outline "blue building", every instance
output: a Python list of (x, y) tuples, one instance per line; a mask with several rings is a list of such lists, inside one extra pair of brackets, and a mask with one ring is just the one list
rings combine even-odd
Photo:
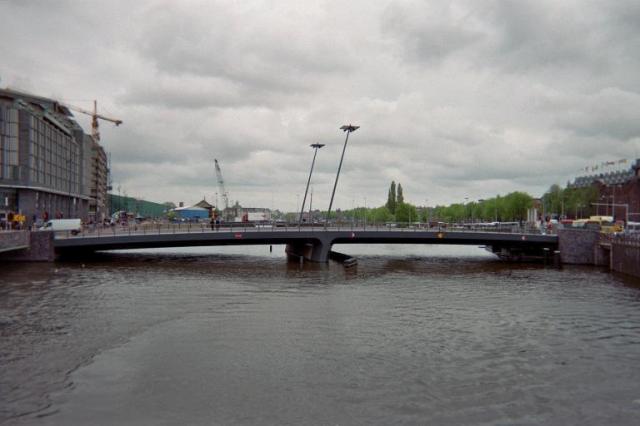
[(183, 206), (183, 203), (180, 203), (180, 207), (171, 210), (176, 213), (176, 218), (180, 220), (189, 221), (207, 221), (210, 219), (213, 206), (206, 202), (206, 200), (202, 200), (202, 201), (192, 206)]

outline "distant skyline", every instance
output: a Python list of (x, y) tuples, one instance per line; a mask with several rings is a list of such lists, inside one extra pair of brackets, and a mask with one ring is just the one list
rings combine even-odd
[[(214, 202), (217, 189), (213, 158), (219, 159), (231, 203), (293, 211), (302, 200), (313, 153), (310, 143), (327, 144), (318, 153), (312, 183), (314, 208), (327, 209), (344, 139), (340, 126), (350, 124), (362, 126), (350, 136), (333, 208), (384, 205), (391, 180), (402, 183), (406, 201), (418, 205), (447, 204), (482, 199), (521, 190), (538, 197), (554, 183), (561, 185), (607, 161), (628, 169), (617, 161), (640, 156), (640, 3), (636, 1), (595, 2), (589, 1), (412, 1), (352, 2), (326, 1), (140, 1), (84, 2), (0, 1), (0, 86), (61, 100), (90, 110), (96, 98), (100, 112), (125, 122), (119, 127), (101, 121), (102, 144), (111, 155), (114, 192), (154, 201), (193, 204), (204, 197)], [(74, 114), (89, 133), (89, 117)]]

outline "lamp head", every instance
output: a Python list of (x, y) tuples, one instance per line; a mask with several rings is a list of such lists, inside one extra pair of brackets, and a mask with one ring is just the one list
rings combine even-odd
[(358, 129), (359, 129), (360, 126), (355, 126), (350, 124), (348, 125), (344, 125), (340, 127), (340, 129), (346, 132), (352, 132)]

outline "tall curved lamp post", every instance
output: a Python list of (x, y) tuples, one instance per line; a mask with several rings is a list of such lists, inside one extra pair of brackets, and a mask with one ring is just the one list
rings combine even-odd
[(340, 129), (346, 132), (346, 136), (339, 165), (334, 185), (326, 218), (325, 222), (325, 226), (329, 222), (331, 209), (335, 194), (343, 160), (350, 133), (355, 131), (361, 126), (355, 126), (350, 124), (348, 125), (343, 125)]
[(326, 145), (324, 144), (315, 143), (310, 145), (310, 147), (314, 148), (314, 154), (307, 183), (299, 217), (299, 227), (302, 222), (303, 214), (307, 196), (311, 178), (317, 153), (318, 149), (319, 149)]

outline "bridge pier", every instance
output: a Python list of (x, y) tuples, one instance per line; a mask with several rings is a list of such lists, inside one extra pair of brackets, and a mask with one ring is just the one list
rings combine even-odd
[(285, 250), (287, 254), (288, 258), (296, 260), (301, 257), (307, 261), (319, 263), (327, 263), (329, 260), (329, 255), (331, 244), (318, 240), (310, 242), (296, 242), (287, 244)]
[(0, 261), (49, 262), (54, 261), (55, 256), (53, 231), (14, 231), (12, 232), (4, 232), (0, 234)]

